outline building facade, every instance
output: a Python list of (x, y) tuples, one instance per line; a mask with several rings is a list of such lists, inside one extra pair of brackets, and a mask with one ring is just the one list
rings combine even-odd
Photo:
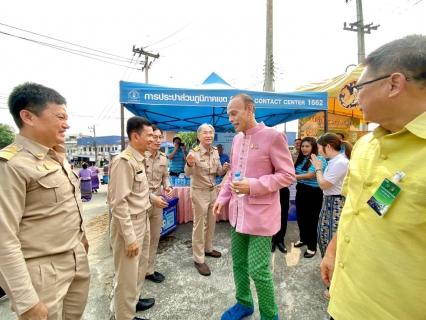
[[(66, 141), (63, 145), (66, 149), (66, 157), (75, 162), (93, 162), (97, 160), (98, 163), (110, 160), (110, 155), (121, 151), (121, 136), (102, 136), (94, 138), (85, 136), (74, 139), (70, 139)], [(71, 134), (70, 137), (74, 137)]]

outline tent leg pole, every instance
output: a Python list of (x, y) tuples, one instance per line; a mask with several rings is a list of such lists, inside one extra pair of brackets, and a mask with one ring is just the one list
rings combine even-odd
[(328, 110), (327, 110), (325, 111), (324, 112), (324, 133), (328, 132)]
[(124, 151), (125, 147), (124, 127), (124, 104), (121, 104), (120, 112), (121, 114), (121, 151)]

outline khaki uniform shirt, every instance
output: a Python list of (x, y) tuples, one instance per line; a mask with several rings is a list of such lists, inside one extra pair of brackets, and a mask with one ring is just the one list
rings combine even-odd
[(191, 187), (198, 189), (204, 189), (211, 188), (215, 186), (215, 180), (216, 176), (222, 176), (227, 172), (223, 170), (219, 159), (219, 155), (216, 147), (211, 147), (210, 150), (206, 150), (201, 144), (188, 152), (193, 155), (194, 155), (196, 159), (194, 166), (190, 167), (186, 164), (185, 167), (185, 174), (190, 175), (191, 177)]
[(294, 149), (290, 151), (292, 157), (293, 163), (296, 163), (299, 153), (296, 149)]
[(9, 289), (11, 301), (15, 311), (19, 314), (35, 305), (39, 300), (31, 281), (26, 265), (25, 260), (66, 252), (76, 247), (84, 234), (83, 223), (83, 212), (78, 177), (65, 159), (65, 149), (59, 145), (52, 150), (18, 134), (14, 143), (0, 151), (0, 261), (0, 285)]
[(151, 204), (152, 204), (161, 193), (161, 186), (162, 184), (164, 189), (168, 189), (170, 186), (168, 167), (168, 161), (166, 156), (164, 153), (157, 151), (157, 153), (154, 157), (151, 152), (147, 151), (145, 154), (146, 158), (146, 169), (148, 180), (150, 195)]
[(149, 189), (148, 182), (145, 170), (145, 165), (146, 159), (136, 150), (130, 146), (120, 154), (111, 162), (109, 170), (110, 176), (110, 180), (108, 186), (108, 202), (119, 233), (124, 239), (126, 245), (132, 244), (137, 238), (135, 234), (131, 220), (131, 215), (137, 215), (146, 212), (151, 206), (149, 195)]

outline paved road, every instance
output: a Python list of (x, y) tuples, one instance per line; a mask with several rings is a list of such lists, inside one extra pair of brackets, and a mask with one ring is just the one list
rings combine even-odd
[[(205, 259), (212, 271), (211, 277), (204, 277), (198, 274), (193, 264), (191, 238), (192, 223), (179, 225), (177, 229), (160, 241), (156, 262), (156, 270), (161, 272), (167, 277), (163, 283), (157, 284), (147, 281), (142, 288), (142, 297), (154, 297), (157, 303), (152, 309), (139, 313), (139, 317), (155, 320), (201, 320), (220, 319), (222, 313), (235, 303), (235, 292), (230, 251), (230, 228), (228, 222), (221, 222), (216, 225), (214, 247), (224, 255), (219, 259)], [(318, 266), (320, 262), (319, 253), (311, 259), (302, 258), (306, 248), (294, 248), (294, 244), (298, 239), (298, 230), (296, 222), (289, 222), (285, 242), (288, 249), (287, 256), (277, 250), (272, 256), (271, 264), (280, 319), (305, 320), (328, 320), (327, 309), (327, 301), (321, 296), (325, 287), (320, 279)], [(83, 320), (110, 320), (110, 298), (113, 274), (112, 255), (109, 247), (106, 196), (107, 186), (101, 186), (98, 194), (94, 194), (91, 201), (83, 203), (84, 208), (86, 232), (90, 243), (89, 259), (92, 276), (89, 298)], [(6, 297), (0, 300), (0, 320), (16, 320), (16, 316), (8, 309), (9, 302)], [(252, 285), (253, 298), (255, 303), (255, 313), (246, 320), (256, 320), (260, 319), (254, 285)]]

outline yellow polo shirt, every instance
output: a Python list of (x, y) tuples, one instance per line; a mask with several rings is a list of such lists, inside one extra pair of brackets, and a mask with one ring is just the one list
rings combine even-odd
[[(400, 131), (393, 134), (381, 127), (376, 128), (373, 133), (365, 136), (358, 141), (353, 150), (348, 172), (342, 187), (342, 195), (346, 196), (346, 202), (339, 222), (337, 251), (335, 269), (330, 290), (331, 298), (328, 311), (335, 320), (361, 319), (426, 319), (426, 165), (426, 114), (425, 112)], [(402, 189), (395, 202), (385, 215), (380, 219), (367, 204), (367, 200), (373, 195), (385, 178), (392, 180), (397, 170), (407, 174), (399, 184)]]

